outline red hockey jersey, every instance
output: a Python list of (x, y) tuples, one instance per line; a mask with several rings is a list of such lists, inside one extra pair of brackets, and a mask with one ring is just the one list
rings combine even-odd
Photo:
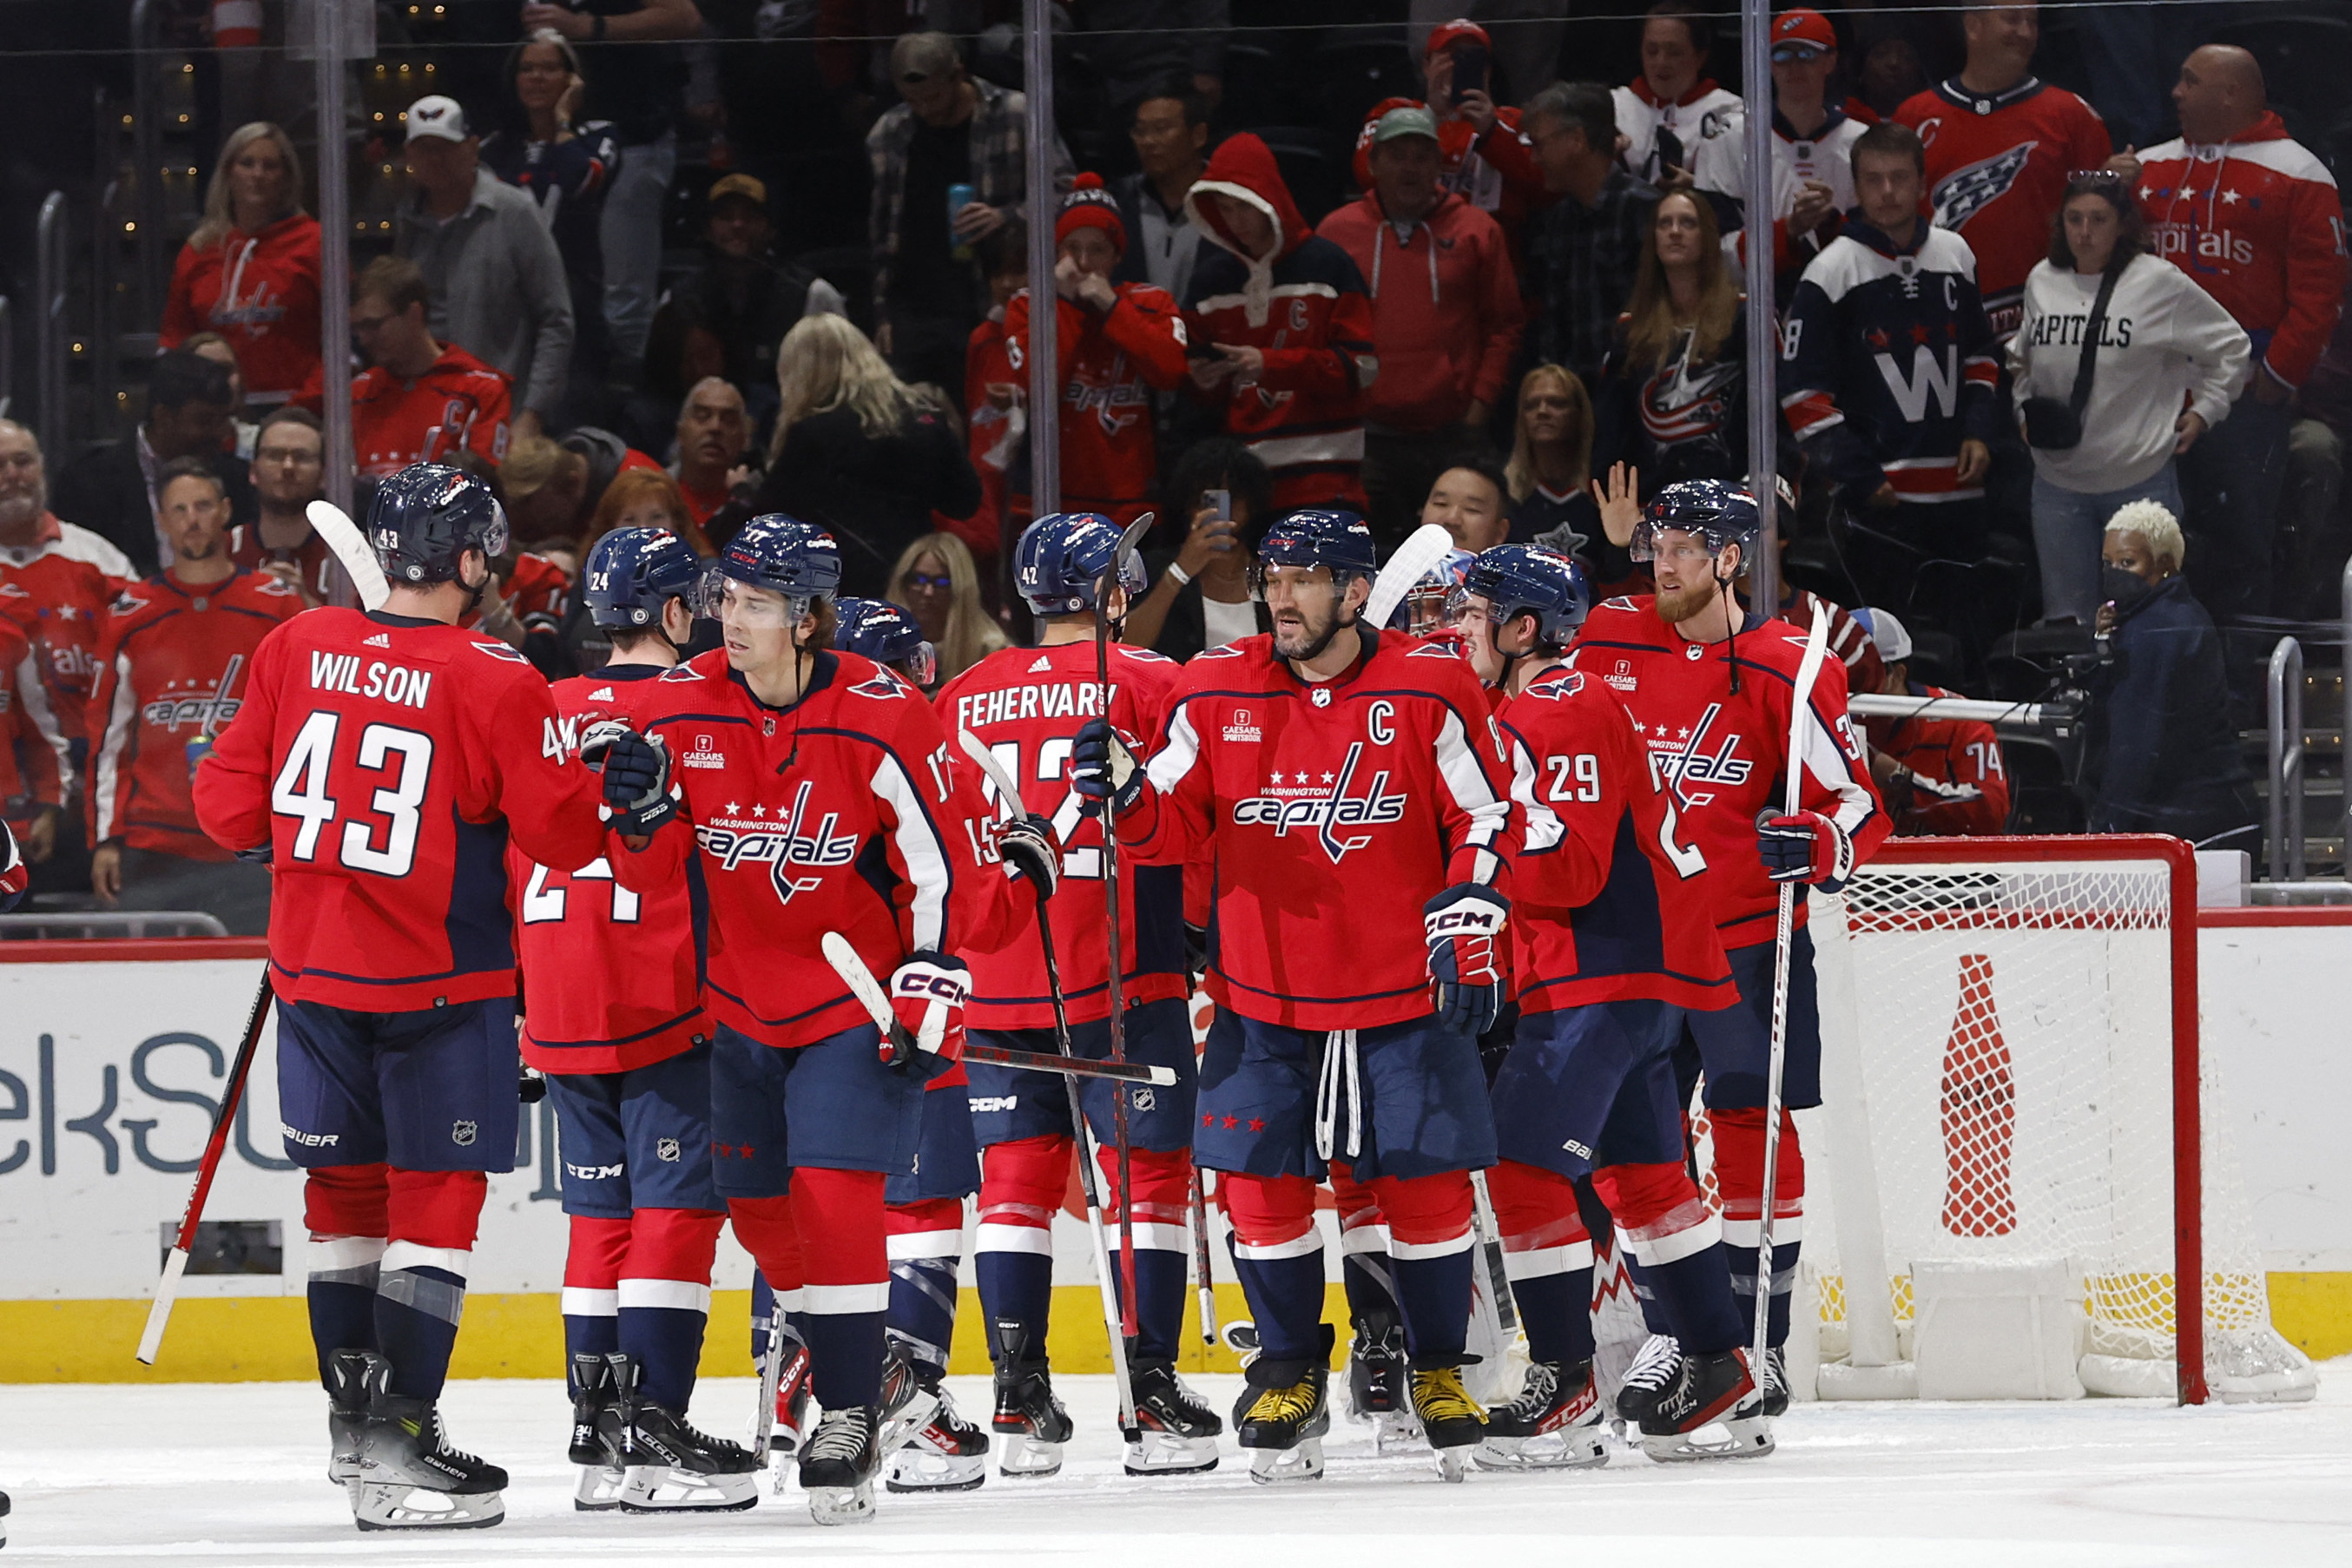
[[(1906, 836), (1990, 836), (2005, 833), (2011, 797), (1996, 731), (1983, 721), (1936, 717), (1929, 713), (1905, 719), (1874, 718), (1864, 725), (1872, 747), (1891, 756), (1924, 779), (1974, 788), (1981, 793), (1974, 801), (1945, 802), (1927, 791), (1915, 791), (1908, 806), (1894, 813), (1895, 833)], [(1958, 695), (1913, 681), (1910, 688), (1914, 695), (1950, 697)]]
[(1215, 868), (1208, 993), (1244, 1016), (1301, 1029), (1368, 1028), (1428, 1016), (1432, 1008), (1421, 906), (1450, 886), (1474, 880), (1506, 891), (1520, 826), (1508, 793), (1509, 770), (1486, 696), (1468, 665), (1449, 649), (1391, 630), (1368, 640), (1363, 658), (1335, 680), (1310, 687), (1273, 654), (1270, 636), (1254, 636), (1197, 657), (1185, 669), (1139, 805), (1118, 821), (1121, 840), (1145, 864), (1179, 865), (1213, 857)]
[(125, 588), (106, 616), (99, 656), (100, 672), (89, 711), (91, 719), (91, 844), (119, 840), (131, 847), (200, 860), (227, 860), (231, 852), (210, 840), (197, 822), (190, 793), (189, 742), (226, 728), (241, 704), (253, 656), (268, 632), (304, 608), (298, 592), (269, 575), (242, 571), (226, 581), (191, 587), (167, 572)]
[(55, 518), (44, 516), (45, 539), (35, 548), (0, 552), (0, 614), (14, 621), (31, 640), (59, 730), (69, 742), (89, 738), (84, 712), (99, 673), (98, 646), (107, 610), (129, 579), (113, 576), (76, 552), (77, 540), (58, 528)]
[(2102, 167), (2113, 153), (2107, 131), (2095, 110), (2076, 95), (2030, 77), (2000, 95), (1973, 94), (1955, 77), (1902, 103), (1894, 118), (1917, 132), (1926, 147), (1926, 173), (1936, 226), (1960, 233), (1976, 257), (1978, 282), (1996, 340), (2004, 343), (2021, 325), (2025, 277), (2048, 253), (2050, 230), (2071, 173)]
[(198, 772), (193, 791), (198, 821), (215, 842), (231, 850), (268, 847), (274, 873), (269, 942), (278, 995), (371, 1012), (405, 1011), (513, 994), (514, 963), (505, 859), (509, 841), (545, 863), (581, 866), (607, 852), (598, 779), (562, 751), (556, 711), (545, 681), (514, 648), (438, 622), (330, 607), (305, 612), (272, 631), (254, 655), (242, 707)]
[[(1172, 390), (1185, 381), (1187, 334), (1174, 298), (1149, 282), (1116, 284), (1117, 302), (1107, 313), (1056, 296), (1056, 344), (1062, 400), (1061, 434), (1062, 510), (1103, 512), (1123, 526), (1140, 511), (1157, 486), (1158, 469), (1152, 392)], [(1018, 380), (1026, 380), (1031, 293), (1024, 289), (1007, 306), (1003, 342), (1008, 364)]]
[(996, 948), (1014, 910), (1013, 889), (983, 825), (991, 815), (968, 763), (959, 764), (936, 711), (903, 679), (853, 653), (820, 652), (808, 693), (790, 709), (763, 705), (729, 668), (723, 648), (666, 673), (646, 702), (645, 730), (667, 744), (684, 802), (683, 817), (615, 868), (625, 887), (651, 893), (694, 875), (708, 889), (706, 1002), (717, 1021), (770, 1047), (803, 1047), (871, 1020), (819, 951), (824, 932), (842, 932), (877, 976), (886, 980), (911, 952)]
[(219, 332), (234, 350), (251, 401), (275, 405), (297, 394), (319, 368), (320, 358), (320, 229), (317, 219), (298, 212), (250, 234), (231, 228), (219, 242), (203, 251), (184, 245), (178, 255), (158, 335), (159, 348), (175, 348), (189, 336), (205, 329)]
[[(1570, 652), (1571, 664), (1616, 693), (1633, 715), (1635, 731), (1659, 764), (1687, 842), (1706, 858), (1703, 883), (1724, 945), (1727, 950), (1773, 939), (1777, 888), (1765, 874), (1757, 847), (1756, 818), (1782, 805), (1792, 705), (1805, 638), (1782, 620), (1749, 620), (1733, 640), (1711, 644), (1690, 643), (1657, 616), (1654, 597), (1613, 599), (1593, 609)], [(1863, 762), (1864, 748), (1845, 711), (1847, 692), (1843, 664), (1826, 658), (1809, 699), (1814, 721), (1804, 727), (1802, 805), (1832, 818), (1850, 837), (1858, 864), (1888, 835), (1889, 825)], [(1807, 904), (1800, 898), (1796, 914), (1802, 924)]]
[[(603, 856), (570, 870), (551, 868), (510, 847), (508, 874), (517, 900), (518, 947), (525, 1009), (520, 1047), (526, 1063), (545, 1072), (570, 1074), (626, 1071), (683, 1053), (711, 1032), (699, 995), (698, 939), (685, 879), (640, 893), (621, 885)], [(621, 718), (639, 729), (664, 668), (651, 665), (607, 665), (593, 674), (559, 681), (551, 689), (558, 716), (555, 741), (565, 756), (576, 756), (583, 733), (600, 721)]]
[[(353, 447), (359, 474), (382, 479), (415, 462), (444, 461), (468, 448), (493, 464), (503, 462), (509, 432), (511, 384), (510, 378), (456, 345), (446, 345), (433, 365), (415, 380), (401, 380), (380, 366), (372, 366), (352, 380)], [(315, 374), (297, 401), (319, 413), (322, 408), (323, 381)]]
[(1620, 999), (1654, 999), (1701, 1011), (1727, 1006), (1737, 994), (1706, 900), (1691, 894), (1706, 867), (1703, 853), (1685, 840), (1673, 799), (1660, 788), (1658, 761), (1645, 750), (1624, 707), (1596, 678), (1562, 668), (1544, 674), (1503, 705), (1499, 720), (1514, 763), (1515, 788), (1528, 824), (1513, 877), (1512, 951), (1517, 997), (1523, 1011), (1535, 1012)]
[[(935, 698), (949, 731), (969, 731), (986, 742), (1019, 785), (1024, 811), (1048, 817), (1066, 849), (1060, 883), (1050, 908), (1060, 977), (1073, 1023), (1108, 1016), (1107, 920), (1099, 818), (1084, 815), (1066, 778), (1071, 744), (1078, 726), (1097, 712), (1095, 646), (1090, 639), (1047, 647), (1000, 649), (950, 682)], [(1184, 948), (1181, 868), (1121, 864), (1122, 997), (1129, 1003), (1189, 995)], [(1054, 1020), (1034, 915), (1024, 907), (1007, 941), (991, 952), (965, 951), (972, 973), (971, 1024), (995, 1029), (1048, 1028)], [(1110, 720), (1120, 731), (1145, 746), (1159, 733), (1182, 668), (1149, 650), (1112, 644)]]
[(67, 744), (41, 679), (38, 661), (30, 640), (10, 621), (0, 617), (0, 813), (18, 826), (29, 821), (38, 806), (60, 806), (74, 780)]

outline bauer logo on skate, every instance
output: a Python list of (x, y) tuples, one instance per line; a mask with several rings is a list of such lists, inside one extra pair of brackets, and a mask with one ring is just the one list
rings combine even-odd
[(1384, 770), (1375, 774), (1366, 795), (1359, 798), (1349, 795), (1365, 743), (1353, 742), (1337, 776), (1322, 775), (1328, 787), (1319, 787), (1303, 772), (1288, 775), (1295, 783), (1287, 788), (1282, 784), (1283, 774), (1276, 773), (1262, 794), (1234, 802), (1234, 821), (1239, 826), (1271, 825), (1277, 837), (1286, 837), (1293, 828), (1314, 828), (1331, 862), (1338, 865), (1349, 852), (1370, 845), (1370, 834), (1341, 837), (1337, 828), (1362, 824), (1391, 824), (1403, 819), (1409, 796), (1384, 792), (1390, 774)]

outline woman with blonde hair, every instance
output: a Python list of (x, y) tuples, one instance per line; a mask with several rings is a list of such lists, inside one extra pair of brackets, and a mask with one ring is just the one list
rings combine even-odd
[(889, 570), (885, 591), (879, 596), (910, 610), (937, 653), (939, 681), (942, 686), (993, 651), (1010, 647), (1010, 639), (982, 605), (979, 570), (967, 544), (952, 533), (937, 531), (908, 542)]
[(217, 331), (232, 350), (246, 379), (247, 400), (264, 409), (284, 403), (300, 389), (320, 360), (320, 227), (300, 205), (303, 170), (288, 133), (274, 124), (256, 121), (240, 127), (226, 138), (207, 190), (205, 216), (179, 253), (160, 326), (159, 347), (169, 351), (201, 331)]
[(1520, 384), (1513, 445), (1505, 470), (1510, 509), (1509, 542), (1526, 543), (1559, 537), (1560, 529), (1581, 539), (1600, 537), (1598, 506), (1589, 491), (1593, 436), (1593, 413), (1591, 398), (1581, 380), (1562, 365), (1548, 363), (1530, 368)]
[[(785, 337), (776, 357), (780, 403), (766, 477), (751, 503), (726, 508), (711, 519), (713, 535), (729, 535), (749, 517), (780, 511), (826, 528), (843, 549), (842, 594), (885, 598), (889, 563), (934, 528), (934, 511), (949, 518), (969, 517), (981, 503), (981, 487), (961, 438), (939, 409), (897, 378), (867, 337), (845, 317), (830, 314), (803, 317)], [(977, 569), (968, 572), (976, 593)]]
[(1638, 468), (1644, 498), (1669, 483), (1699, 479), (1744, 479), (1748, 473), (1745, 398), (1745, 301), (1729, 273), (1712, 208), (1703, 197), (1689, 192), (1669, 192), (1654, 208), (1631, 299), (1603, 366), (1595, 401), (1594, 466), (1606, 470), (1622, 462)]

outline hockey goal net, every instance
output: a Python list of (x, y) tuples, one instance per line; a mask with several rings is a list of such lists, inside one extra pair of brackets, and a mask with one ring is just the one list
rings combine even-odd
[[(1884, 847), (1845, 891), (1842, 971), (1833, 904), (1814, 901), (1826, 1051), (1858, 1053), (1861, 1118), (1820, 1137), (1818, 1118), (1838, 1116), (1836, 1062), (1825, 1067), (1825, 1109), (1808, 1118), (1805, 1268), (1819, 1296), (1824, 1363), (1848, 1353), (1847, 1301), (1865, 1289), (1887, 1291), (1904, 1360), (1911, 1342), (1915, 1264), (1979, 1268), (2063, 1259), (2084, 1301), (2078, 1375), (2090, 1393), (2234, 1398), (2307, 1398), (2314, 1384), (2308, 1361), (2276, 1335), (2231, 1140), (2227, 1090), (2210, 1053), (2200, 1053), (2194, 858), (2169, 837), (2116, 837), (1896, 840)], [(1886, 1279), (1856, 1279), (1840, 1258), (1874, 1205)], [(1875, 1181), (1840, 1180), (1832, 1161), (1864, 1150)]]

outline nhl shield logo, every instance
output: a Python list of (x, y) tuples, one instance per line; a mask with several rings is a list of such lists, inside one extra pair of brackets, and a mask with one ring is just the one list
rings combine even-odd
[(1153, 1089), (1147, 1087), (1140, 1087), (1130, 1089), (1129, 1100), (1131, 1109), (1140, 1112), (1149, 1112), (1156, 1108), (1156, 1094)]
[(673, 1138), (660, 1138), (656, 1144), (656, 1153), (659, 1160), (666, 1163), (677, 1163), (681, 1157), (681, 1149), (679, 1140)]
[(453, 1122), (452, 1134), (453, 1142), (459, 1147), (471, 1147), (477, 1140), (478, 1129), (476, 1121), (460, 1120)]
[(1326, 687), (1318, 686), (1312, 689), (1310, 700), (1313, 705), (1318, 708), (1328, 708), (1332, 700), (1330, 690)]

